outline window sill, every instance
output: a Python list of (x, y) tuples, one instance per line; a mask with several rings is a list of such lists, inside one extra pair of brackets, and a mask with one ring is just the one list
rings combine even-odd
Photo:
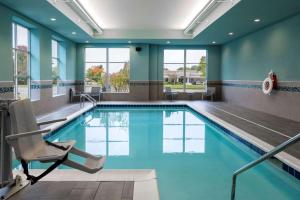
[(30, 99), (31, 102), (36, 102), (41, 100), (39, 99), (33, 99), (35, 100)]
[[(193, 91), (189, 92), (181, 92), (177, 91), (173, 91), (169, 93), (175, 93), (184, 94), (188, 94), (192, 93), (195, 94), (199, 94), (206, 93), (206, 91), (199, 91), (191, 92)], [(169, 92), (163, 92), (164, 94)]]
[(52, 96), (53, 98), (63, 96), (67, 95), (65, 94), (57, 94)]
[(101, 94), (130, 94), (130, 92), (101, 92)]

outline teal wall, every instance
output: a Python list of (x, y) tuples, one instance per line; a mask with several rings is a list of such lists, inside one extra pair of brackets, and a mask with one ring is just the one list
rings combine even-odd
[(76, 44), (66, 39), (58, 34), (35, 22), (5, 7), (0, 4), (0, 11), (1, 15), (0, 22), (0, 42), (1, 46), (0, 51), (0, 61), (1, 59), (0, 68), (1, 71), (0, 76), (0, 81), (9, 81), (13, 80), (13, 74), (12, 45), (12, 22), (15, 21), (30, 28), (31, 32), (31, 48), (33, 56), (31, 62), (32, 80), (52, 80), (51, 71), (51, 40), (54, 36), (60, 38), (62, 43), (62, 47), (65, 47), (61, 54), (65, 60), (62, 64), (64, 70), (61, 75), (63, 80), (75, 80), (75, 76), (76, 72), (75, 70)]
[[(130, 80), (133, 81), (149, 80), (149, 54), (149, 45), (147, 44), (140, 44), (138, 45), (131, 45), (130, 50)], [(141, 51), (138, 52), (135, 50), (137, 46), (142, 48)]]
[(1, 44), (0, 51), (0, 58), (1, 62), (0, 63), (0, 81), (8, 81), (12, 80), (13, 73), (12, 62), (12, 55), (11, 50), (12, 46), (11, 33), (12, 35), (11, 20), (11, 12), (7, 9), (1, 6), (0, 7), (0, 11), (1, 15), (0, 22), (0, 46)]
[[(182, 46), (164, 45), (142, 44), (134, 44), (130, 45), (118, 44), (77, 44), (77, 80), (83, 80), (84, 76), (84, 49), (88, 47), (130, 47), (130, 81), (147, 81), (149, 80), (154, 81), (158, 80), (163, 81), (163, 53), (164, 49), (205, 49), (208, 51), (207, 60), (208, 71), (207, 76), (207, 80), (220, 80), (221, 53), (221, 49), (220, 46), (210, 46), (188, 45)], [(143, 49), (139, 52), (136, 52), (135, 47), (140, 47)]]
[(241, 38), (222, 46), (222, 65), (221, 76), (222, 80), (263, 80), (271, 69), (276, 73), (279, 80), (282, 81), (300, 80), (300, 15), (297, 15), (284, 20)]

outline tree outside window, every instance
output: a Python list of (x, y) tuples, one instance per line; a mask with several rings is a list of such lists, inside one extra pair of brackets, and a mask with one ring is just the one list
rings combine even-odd
[(92, 87), (101, 87), (103, 91), (111, 92), (116, 93), (124, 92), (129, 92), (129, 72), (130, 68), (129, 59), (129, 48), (85, 48), (85, 91), (90, 92)]
[(16, 98), (24, 99), (25, 98), (30, 98), (30, 43), (30, 30), (25, 27), (15, 23), (13, 23), (12, 26), (13, 57), (14, 65), (14, 82), (15, 88), (14, 86), (15, 94)]

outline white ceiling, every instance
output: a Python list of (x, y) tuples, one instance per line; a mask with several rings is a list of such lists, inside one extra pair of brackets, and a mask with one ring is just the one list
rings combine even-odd
[(202, 9), (206, 5), (209, 0), (78, 0), (104, 31), (108, 29), (113, 30), (182, 30), (186, 28)]
[(47, 0), (50, 4), (74, 22), (79, 27), (95, 39), (191, 39), (196, 36), (233, 7), (242, 0)]

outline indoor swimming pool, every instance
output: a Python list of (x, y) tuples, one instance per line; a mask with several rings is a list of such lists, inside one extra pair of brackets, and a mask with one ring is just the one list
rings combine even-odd
[[(186, 106), (156, 106), (130, 107), (122, 106), (110, 107), (100, 106), (80, 116), (57, 131), (48, 139), (54, 141), (63, 141), (71, 139), (77, 140), (76, 147), (95, 155), (107, 155), (105, 169), (155, 169), (157, 174), (160, 196), (161, 200), (184, 200), (207, 199), (217, 200), (230, 199), (231, 185), (231, 180), (233, 172), (248, 163), (258, 158), (259, 154), (229, 135), (226, 131)], [(250, 200), (254, 199), (275, 200), (299, 199), (300, 193), (300, 181), (290, 175), (279, 167), (269, 162), (266, 162), (238, 176), (236, 199)], [(30, 164), (32, 169), (42, 169), (49, 165), (34, 162)], [(75, 157), (71, 159), (79, 159)]]

